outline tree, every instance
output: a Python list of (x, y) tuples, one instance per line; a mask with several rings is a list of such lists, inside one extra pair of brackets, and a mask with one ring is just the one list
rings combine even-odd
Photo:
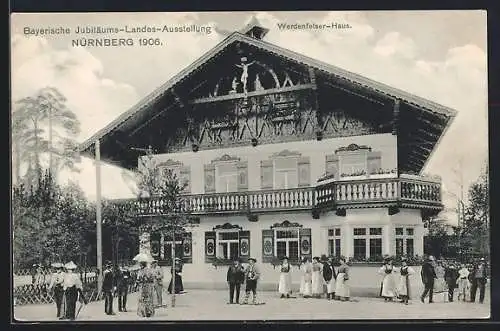
[(447, 229), (446, 224), (443, 220), (435, 218), (431, 218), (427, 223), (428, 234), (424, 239), (424, 252), (429, 255), (432, 255), (439, 258), (447, 253), (448, 249), (448, 245), (450, 240)]
[[(21, 166), (27, 163), (27, 179), (34, 178), (35, 183), (41, 168), (41, 155), (49, 153), (49, 170), (56, 179), (57, 171), (66, 168), (72, 171), (78, 171), (75, 165), (80, 161), (77, 151), (76, 137), (80, 131), (80, 124), (75, 114), (66, 107), (66, 99), (56, 88), (47, 87), (40, 90), (33, 96), (26, 97), (17, 101), (13, 110), (12, 119), (13, 149), (16, 183), (21, 179)], [(44, 138), (46, 125), (48, 128), (48, 140)], [(65, 134), (61, 134), (57, 128), (63, 129)]]
[(467, 253), (474, 256), (481, 255), (489, 255), (489, 190), (488, 169), (486, 166), (486, 170), (478, 179), (478, 180), (469, 187), (468, 198), (468, 202), (465, 210), (464, 221), (461, 238), (461, 246)]
[[(158, 164), (150, 148), (145, 156), (139, 158), (138, 170), (136, 174), (137, 182), (137, 189), (136, 194), (140, 203), (147, 203), (153, 200), (161, 200), (156, 211), (155, 216), (146, 208), (145, 212), (139, 211), (144, 219), (141, 228), (141, 232), (150, 232), (164, 231), (170, 234), (171, 238), (175, 241), (176, 235), (185, 233), (185, 228), (190, 222), (190, 217), (188, 205), (182, 193), (188, 183), (181, 183), (177, 177), (171, 169), (162, 169)], [(173, 271), (172, 276), (172, 307), (175, 307), (175, 277)], [(174, 269), (175, 253), (175, 245), (172, 245), (171, 255), (172, 265)]]

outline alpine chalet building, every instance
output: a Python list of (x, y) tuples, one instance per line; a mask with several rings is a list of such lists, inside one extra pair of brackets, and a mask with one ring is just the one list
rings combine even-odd
[[(171, 265), (171, 248), (174, 241), (176, 254), (184, 260), (183, 280), (188, 286), (205, 286), (211, 288), (225, 284), (225, 268), (216, 267), (235, 258), (257, 258), (263, 283), (276, 284), (279, 272), (272, 267), (286, 254), (293, 263), (307, 257), (324, 255), (344, 256), (357, 261), (379, 260), (384, 255), (423, 255), (424, 221), (443, 210), (440, 179), (421, 176), (422, 170), (455, 115), (455, 110), (263, 41), (268, 30), (254, 21), (243, 30), (235, 32), (80, 146), (82, 153), (94, 157), (97, 144), (100, 148), (100, 159), (130, 169), (136, 168), (143, 154), (133, 148), (151, 146), (158, 166), (173, 170), (186, 185), (185, 194), (188, 209), (199, 220), (187, 227), (187, 233), (173, 238), (169, 233), (142, 233), (140, 249), (148, 251), (164, 265)], [(142, 216), (153, 217), (161, 215), (161, 196), (139, 201)]]

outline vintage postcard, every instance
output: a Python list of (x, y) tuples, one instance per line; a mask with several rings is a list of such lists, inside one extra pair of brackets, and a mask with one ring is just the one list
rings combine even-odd
[(490, 316), (490, 281), (488, 169), (486, 11), (455, 11), (72, 13), (15, 13), (11, 14), (12, 248), (12, 304), (15, 321), (112, 321), (277, 320), (484, 319)]

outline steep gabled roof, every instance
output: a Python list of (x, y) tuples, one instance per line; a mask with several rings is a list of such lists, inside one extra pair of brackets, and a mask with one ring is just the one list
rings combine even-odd
[(340, 68), (281, 47), (262, 40), (257, 39), (238, 32), (234, 32), (187, 67), (174, 76), (139, 102), (81, 144), (79, 150), (83, 153), (90, 153), (90, 150), (95, 141), (109, 134), (134, 115), (144, 110), (156, 101), (170, 89), (187, 77), (194, 71), (234, 42), (241, 42), (295, 61), (339, 77), (352, 83), (381, 94), (402, 100), (410, 104), (417, 105), (430, 111), (436, 113), (443, 115), (448, 118), (455, 117), (456, 111), (452, 109), (431, 101), (401, 90)]

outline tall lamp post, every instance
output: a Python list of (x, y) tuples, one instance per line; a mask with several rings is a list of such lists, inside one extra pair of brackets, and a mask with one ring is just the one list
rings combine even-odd
[(95, 158), (96, 180), (96, 228), (97, 246), (96, 244), (97, 252), (97, 268), (98, 272), (97, 277), (98, 285), (97, 289), (99, 294), (102, 287), (103, 282), (102, 265), (102, 229), (101, 196), (101, 180), (100, 157), (100, 141), (96, 139), (95, 144)]

